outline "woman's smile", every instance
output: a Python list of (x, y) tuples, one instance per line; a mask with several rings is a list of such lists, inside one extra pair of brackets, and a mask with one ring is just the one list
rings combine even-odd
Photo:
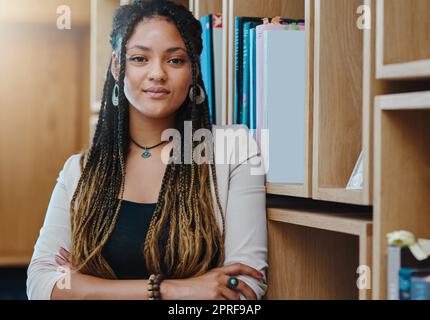
[(158, 92), (144, 91), (144, 93), (145, 93), (150, 97), (154, 99), (158, 99), (167, 97), (170, 93), (164, 92)]

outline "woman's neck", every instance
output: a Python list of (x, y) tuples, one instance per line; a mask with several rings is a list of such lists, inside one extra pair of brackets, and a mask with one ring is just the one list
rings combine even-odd
[(175, 127), (176, 117), (176, 113), (167, 118), (158, 119), (154, 118), (149, 118), (142, 114), (138, 110), (131, 106), (130, 105), (130, 110), (129, 127), (130, 137), (139, 144), (147, 147), (155, 145), (161, 142), (161, 137), (164, 130)]

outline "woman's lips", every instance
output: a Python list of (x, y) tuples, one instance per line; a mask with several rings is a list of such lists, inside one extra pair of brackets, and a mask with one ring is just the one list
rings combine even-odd
[(171, 93), (165, 92), (158, 92), (144, 91), (146, 94), (152, 98), (162, 98), (166, 97), (166, 96)]

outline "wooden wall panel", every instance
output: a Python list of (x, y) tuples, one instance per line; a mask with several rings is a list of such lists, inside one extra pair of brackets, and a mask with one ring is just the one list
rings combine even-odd
[(0, 42), (8, 44), (0, 52), (0, 67), (2, 74), (0, 81), (0, 122), (0, 148), (1, 152), (0, 171), (0, 264), (16, 264), (28, 262), (45, 215), (46, 209), (59, 172), (67, 158), (81, 149), (88, 139), (88, 65), (89, 29), (85, 27), (68, 30), (59, 30), (46, 25), (23, 24), (19, 26), (3, 24), (0, 29)]

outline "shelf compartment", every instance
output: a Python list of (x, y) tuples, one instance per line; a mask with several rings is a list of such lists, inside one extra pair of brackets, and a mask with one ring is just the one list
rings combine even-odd
[[(359, 265), (371, 266), (372, 220), (370, 216), (357, 213), (338, 213), (320, 212), (310, 209), (288, 209), (268, 208), (269, 248), (269, 263), (270, 267), (268, 276), (269, 284), (267, 299), (370, 299), (371, 295), (370, 290), (358, 290), (356, 286), (357, 276), (356, 272)], [(291, 270), (300, 270), (299, 274)], [(314, 283), (320, 283), (317, 288)]]
[(430, 77), (430, 32), (430, 1), (426, 0), (381, 0), (377, 2), (377, 64), (376, 75), (378, 79), (401, 79)]
[(307, 0), (303, 2), (305, 11), (304, 13), (306, 36), (306, 56), (307, 66), (305, 97), (305, 146), (305, 169), (304, 184), (292, 184), (266, 183), (267, 193), (276, 195), (280, 195), (302, 197), (306, 197), (310, 198), (312, 195), (312, 155), (313, 145), (312, 141), (313, 137), (313, 115), (314, 73), (314, 20), (314, 1)]
[(407, 230), (412, 232), (419, 238), (430, 238), (430, 202), (429, 198), (430, 188), (430, 105), (429, 92), (414, 93), (382, 96), (376, 98), (375, 120), (375, 178), (374, 231), (375, 237), (374, 248), (373, 285), (374, 299), (386, 299), (387, 295), (386, 285), (386, 253), (387, 247), (385, 235), (390, 232), (397, 230)]
[[(358, 16), (356, 12), (358, 7), (364, 5), (370, 8), (371, 18), (374, 22), (376, 1), (370, 0), (357, 0), (340, 2), (335, 0), (315, 0), (315, 38), (314, 87), (313, 160), (312, 197), (315, 199), (361, 205), (372, 205), (372, 140), (373, 116), (372, 109), (374, 96), (392, 88), (376, 82), (373, 78), (375, 56), (374, 51), (376, 35), (373, 28), (361, 30), (357, 27)], [(363, 188), (359, 190), (347, 190), (346, 187), (361, 151), (363, 151)]]
[(278, 184), (267, 182), (266, 186), (268, 193), (273, 194), (290, 196), (311, 197), (312, 159), (312, 125), (313, 103), (313, 30), (314, 0), (292, 0), (286, 1), (272, 0), (263, 2), (259, 0), (234, 0), (228, 1), (224, 0), (224, 3), (228, 2), (227, 16), (228, 32), (227, 46), (229, 49), (227, 55), (227, 71), (223, 82), (227, 84), (223, 97), (223, 101), (227, 107), (226, 123), (233, 124), (234, 74), (234, 20), (235, 16), (252, 16), (271, 17), (278, 16), (305, 20), (305, 24), (307, 48), (307, 67), (305, 95), (305, 177), (303, 184)]

